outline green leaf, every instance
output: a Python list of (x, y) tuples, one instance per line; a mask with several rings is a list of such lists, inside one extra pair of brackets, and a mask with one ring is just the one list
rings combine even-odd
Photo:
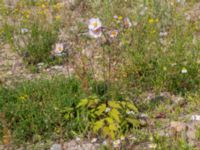
[(110, 124), (109, 127), (110, 130), (113, 131), (117, 131), (118, 129), (116, 125), (114, 124)]
[(87, 105), (89, 100), (87, 99), (82, 99), (77, 106), (77, 108), (81, 107), (85, 107)]
[(95, 119), (96, 117), (94, 113), (90, 112), (90, 116), (91, 118), (89, 119)]
[(140, 124), (141, 123), (137, 120), (132, 118), (126, 118), (127, 122), (132, 124), (133, 126), (138, 127)]
[(109, 112), (109, 116), (115, 120), (115, 121), (120, 122), (120, 114), (118, 110), (114, 108)]
[(127, 107), (135, 112), (138, 112), (138, 110), (135, 105), (129, 102), (127, 102)]
[(108, 136), (112, 138), (113, 140), (115, 137), (114, 131), (109, 129), (110, 128), (106, 126), (106, 127), (103, 128), (103, 134), (104, 136)]
[(71, 107), (65, 107), (64, 109), (59, 112), (63, 113), (67, 113), (65, 112), (69, 113), (73, 111), (75, 109)]
[(104, 119), (109, 123), (107, 124), (113, 124), (114, 122), (112, 118), (110, 117), (108, 117)]
[(123, 107), (126, 107), (126, 102), (122, 101), (121, 104)]
[(100, 128), (101, 129), (104, 125), (104, 119), (100, 120), (94, 123), (93, 130), (94, 132), (98, 132)]
[(65, 119), (68, 120), (73, 117), (73, 114), (69, 113), (66, 113), (64, 116)]
[(121, 107), (118, 102), (113, 100), (114, 101), (109, 101), (108, 104), (110, 107), (115, 108), (121, 108)]
[(98, 103), (99, 100), (97, 99), (92, 99), (94, 100), (89, 100), (88, 103), (88, 107), (95, 107)]
[(66, 107), (65, 110), (66, 112), (70, 112), (74, 110), (74, 109), (70, 107)]
[(103, 114), (102, 113), (106, 110), (106, 105), (105, 104), (101, 104), (97, 109), (99, 110), (94, 113), (99, 116)]

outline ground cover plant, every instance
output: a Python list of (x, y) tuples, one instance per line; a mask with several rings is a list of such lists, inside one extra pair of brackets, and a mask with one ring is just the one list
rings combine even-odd
[[(19, 55), (23, 59), (22, 63), (31, 75), (33, 81), (22, 81), (14, 82), (10, 79), (12, 85), (7, 85), (0, 81), (0, 111), (1, 115), (0, 130), (0, 137), (5, 145), (13, 142), (17, 145), (29, 142), (36, 143), (42, 141), (58, 141), (74, 139), (78, 137), (90, 139), (95, 137), (98, 142), (106, 141), (108, 149), (117, 148), (134, 149), (178, 149), (194, 149), (199, 147), (199, 128), (198, 115), (200, 79), (200, 42), (199, 38), (200, 24), (199, 18), (200, 12), (200, 5), (197, 1), (177, 0), (132, 0), (81, 0), (68, 1), (56, 0), (47, 0), (28, 1), (24, 0), (10, 1), (2, 1), (0, 3), (0, 36), (2, 45), (8, 44), (11, 51)], [(60, 76), (57, 72), (52, 76), (51, 67), (64, 69), (64, 75)], [(0, 69), (0, 78), (5, 71)], [(33, 79), (37, 73), (40, 79)], [(16, 66), (12, 65), (11, 75)]]
[(80, 87), (79, 82), (74, 79), (66, 79), (65, 81), (63, 77), (59, 79), (53, 79), (50, 81), (36, 81), (33, 83), (28, 83), (28, 82), (18, 86), (18, 88), (9, 90), (2, 88), (1, 91), (1, 111), (9, 121), (8, 127), (13, 130), (13, 135), (19, 140), (28, 140), (29, 138), (33, 139), (33, 136), (37, 136), (43, 135), (44, 132), (47, 133), (50, 131), (56, 132), (57, 128), (63, 126), (63, 120), (61, 116), (60, 116), (65, 107), (69, 107), (78, 103), (79, 100), (83, 95), (82, 91)]

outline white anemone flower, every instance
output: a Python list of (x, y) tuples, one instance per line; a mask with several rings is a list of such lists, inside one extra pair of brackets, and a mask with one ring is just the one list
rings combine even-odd
[(94, 38), (98, 38), (101, 37), (102, 33), (101, 29), (102, 25), (102, 24), (99, 18), (91, 18), (89, 21), (88, 30), (89, 28), (89, 35)]
[(64, 50), (64, 45), (61, 43), (56, 43), (54, 51), (55, 54), (59, 56), (63, 54), (62, 53)]
[(117, 30), (111, 30), (109, 33), (110, 38), (116, 38), (118, 35), (119, 31)]
[(91, 18), (89, 21), (89, 27), (88, 25), (89, 30), (94, 30), (92, 31), (97, 30), (102, 27), (102, 24), (99, 18)]
[(132, 25), (132, 24), (129, 18), (124, 18), (123, 22), (124, 24), (125, 29), (126, 28), (130, 28)]
[(102, 36), (102, 34), (101, 29), (96, 29), (98, 30), (89, 30), (89, 35), (94, 38), (98, 38)]

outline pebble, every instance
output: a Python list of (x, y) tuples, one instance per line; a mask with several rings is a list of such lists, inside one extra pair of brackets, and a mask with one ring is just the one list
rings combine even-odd
[(52, 145), (53, 146), (49, 149), (52, 150), (62, 150), (62, 148), (61, 144), (56, 144)]
[(200, 121), (200, 115), (192, 115), (191, 118), (192, 121)]
[(117, 148), (120, 147), (121, 142), (122, 141), (118, 139), (118, 140), (113, 141), (113, 147)]
[(149, 149), (155, 149), (157, 146), (157, 144), (152, 143), (147, 145)]
[(99, 148), (99, 144), (95, 144), (88, 142), (82, 141), (79, 143), (78, 144), (76, 140), (71, 140), (71, 141), (64, 143), (63, 150), (95, 150)]
[(97, 142), (97, 138), (93, 138), (91, 141), (91, 143), (96, 143)]

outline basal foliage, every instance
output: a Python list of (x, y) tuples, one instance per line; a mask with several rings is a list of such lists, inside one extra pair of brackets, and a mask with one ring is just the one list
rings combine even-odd
[(80, 118), (84, 118), (84, 120), (87, 120), (88, 127), (90, 134), (93, 134), (97, 136), (101, 136), (105, 138), (108, 138), (115, 139), (122, 136), (123, 135), (127, 132), (128, 132), (133, 128), (139, 127), (140, 123), (137, 119), (136, 117), (138, 113), (137, 109), (133, 103), (129, 101), (114, 101), (116, 100), (103, 101), (96, 97), (90, 97), (83, 99), (81, 99), (77, 106), (69, 108), (66, 108), (64, 118), (65, 116), (66, 121), (68, 121), (76, 119), (78, 114)]

